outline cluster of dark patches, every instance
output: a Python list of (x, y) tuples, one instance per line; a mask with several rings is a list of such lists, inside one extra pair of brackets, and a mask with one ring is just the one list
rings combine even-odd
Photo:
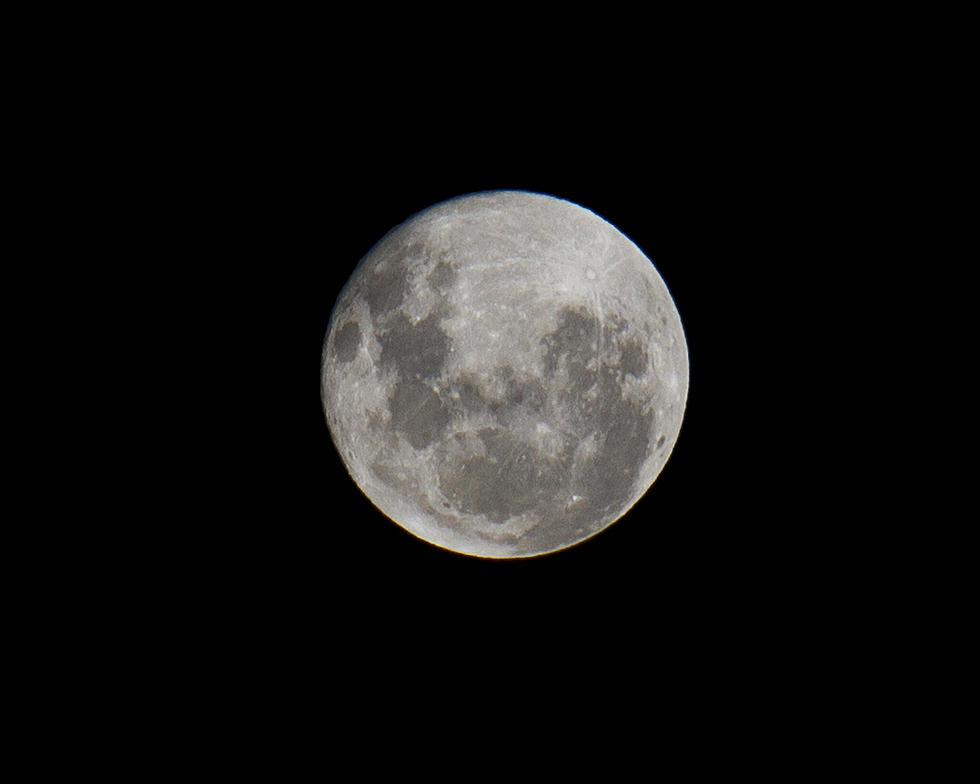
[(423, 448), (437, 440), (450, 420), (450, 412), (438, 395), (429, 385), (415, 380), (399, 380), (389, 401), (391, 415), (390, 426), (403, 434), (410, 444), (417, 449)]
[[(544, 355), (543, 359), (546, 376), (552, 378), (561, 367), (564, 376), (560, 394), (563, 404), (570, 405), (578, 412), (576, 404), (595, 383), (594, 373), (588, 366), (593, 361), (596, 353), (600, 327), (598, 320), (591, 312), (566, 308), (562, 311), (557, 329), (543, 336)], [(587, 417), (591, 412), (583, 409), (583, 414)]]
[[(569, 526), (586, 529), (611, 512), (617, 512), (630, 500), (640, 467), (648, 455), (653, 413), (623, 398), (623, 374), (642, 375), (647, 369), (647, 354), (638, 340), (625, 336), (625, 325), (620, 318), (603, 325), (588, 310), (567, 308), (562, 311), (557, 327), (541, 339), (546, 379), (557, 392), (553, 401), (539, 380), (520, 378), (508, 366), (499, 369), (506, 391), (502, 397), (489, 397), (474, 378), (462, 377), (443, 396), (433, 389), (434, 380), (443, 373), (451, 341), (442, 329), (438, 311), (414, 324), (400, 312), (392, 313), (402, 304), (407, 276), (403, 264), (389, 264), (368, 282), (364, 292), (376, 321), (385, 325), (379, 336), (382, 366), (395, 370), (397, 381), (390, 400), (391, 427), (399, 431), (418, 450), (440, 440), (454, 416), (471, 417), (487, 411), (501, 426), (478, 431), (485, 453), (445, 463), (440, 471), (440, 488), (456, 509), (501, 523), (522, 512), (552, 509), (519, 543), (530, 552), (566, 544)], [(570, 422), (564, 452), (555, 458), (543, 454), (515, 435), (510, 425), (531, 412), (546, 417), (551, 406), (558, 406)], [(339, 356), (353, 356), (361, 336), (354, 322), (342, 328), (334, 345)], [(597, 439), (595, 456), (588, 465), (572, 465), (577, 439), (571, 434)], [(439, 264), (429, 278), (435, 289), (452, 285), (452, 266)], [(618, 349), (618, 364), (608, 365), (595, 355), (600, 344)], [(381, 480), (397, 485), (396, 478), (379, 466), (375, 470)], [(576, 503), (564, 505), (571, 492), (581, 497)]]
[(409, 274), (410, 260), (437, 257), (438, 261), (426, 277), (426, 281), (433, 290), (445, 297), (457, 277), (457, 272), (445, 251), (435, 251), (420, 241), (391, 250), (384, 257), (383, 261), (363, 275), (362, 292), (374, 318), (383, 317), (399, 308), (403, 302), (409, 286)]
[[(558, 390), (562, 409), (570, 419), (569, 432), (593, 437), (597, 440), (595, 455), (588, 464), (574, 466), (562, 488), (581, 497), (530, 532), (522, 544), (533, 549), (566, 543), (568, 526), (589, 526), (607, 514), (617, 512), (630, 501), (640, 469), (649, 452), (654, 413), (624, 398), (622, 382), (624, 374), (642, 375), (647, 370), (647, 354), (636, 338), (626, 337), (623, 320), (614, 317), (608, 324), (600, 324), (596, 316), (587, 310), (567, 308), (561, 312), (557, 328), (542, 338), (546, 375)], [(618, 363), (609, 365), (597, 352), (599, 345), (609, 348), (608, 355), (614, 357), (618, 348)], [(573, 451), (576, 445), (573, 438), (568, 448)]]
[[(623, 324), (600, 325), (596, 317), (585, 310), (567, 309), (561, 314), (557, 328), (543, 337), (542, 346), (546, 378), (555, 392), (552, 400), (540, 380), (519, 378), (509, 366), (497, 369), (506, 390), (502, 397), (490, 397), (473, 378), (463, 376), (454, 386), (461, 414), (490, 413), (501, 426), (479, 430), (484, 452), (461, 460), (446, 460), (440, 470), (440, 488), (456, 509), (500, 523), (530, 510), (541, 517), (539, 524), (516, 542), (521, 550), (532, 552), (567, 545), (569, 526), (591, 533), (604, 516), (619, 512), (631, 499), (639, 471), (649, 452), (653, 413), (623, 398), (623, 374), (640, 375), (646, 371), (647, 356), (638, 340), (626, 336)], [(556, 458), (542, 453), (518, 436), (517, 420), (525, 423), (531, 413), (551, 421), (561, 417), (568, 422), (564, 446)], [(586, 466), (573, 463), (576, 447), (586, 436), (597, 440), (596, 454)], [(610, 348), (613, 365), (595, 361), (599, 337)], [(580, 498), (570, 503), (573, 492)]]
[[(434, 442), (448, 423), (451, 415), (449, 409), (433, 387), (433, 380), (440, 376), (449, 355), (451, 340), (439, 324), (444, 311), (439, 310), (414, 323), (400, 310), (408, 288), (408, 259), (424, 257), (429, 251), (423, 243), (414, 243), (391, 250), (380, 264), (364, 275), (362, 292), (371, 312), (381, 349), (380, 360), (382, 368), (393, 370), (397, 379), (389, 402), (391, 416), (390, 427), (400, 432), (413, 447), (420, 449)], [(449, 264), (440, 263), (433, 274), (433, 285), (449, 285), (455, 273)]]
[(401, 312), (387, 320), (385, 330), (378, 335), (381, 346), (380, 362), (383, 368), (394, 370), (397, 379), (389, 404), (391, 415), (390, 426), (402, 433), (413, 447), (422, 448), (436, 441), (450, 420), (451, 412), (441, 397), (433, 388), (433, 382), (442, 372), (449, 354), (451, 341), (440, 325), (440, 315), (432, 314), (414, 324)]
[(465, 513), (485, 515), (491, 523), (503, 523), (515, 515), (547, 506), (552, 500), (556, 484), (561, 483), (563, 468), (560, 461), (542, 455), (530, 445), (503, 427), (489, 427), (476, 431), (486, 453), (465, 458), (461, 463), (445, 464), (440, 472), (440, 488), (456, 508)]
[(489, 414), (491, 418), (506, 426), (516, 425), (517, 421), (529, 415), (537, 416), (542, 415), (548, 404), (546, 389), (537, 378), (519, 378), (511, 366), (501, 366), (496, 369), (496, 373), (503, 382), (503, 394), (499, 396), (488, 395), (484, 392), (476, 378), (465, 373), (448, 388), (452, 398), (458, 401), (459, 412), (461, 416), (470, 418), (484, 414)]
[[(372, 316), (376, 324), (383, 323), (388, 316), (399, 308), (404, 300), (408, 282), (408, 267), (405, 260), (425, 252), (421, 242), (391, 250), (381, 262), (370, 269), (366, 269), (359, 273), (358, 279), (361, 287), (361, 293), (367, 303)], [(356, 322), (351, 321), (343, 325), (337, 333), (333, 342), (333, 351), (337, 360), (343, 362), (351, 361), (359, 348), (361, 336), (360, 329)]]
[(407, 259), (424, 254), (424, 247), (420, 242), (394, 249), (383, 257), (383, 261), (369, 271), (365, 270), (362, 279), (362, 293), (375, 319), (397, 309), (402, 304), (408, 285), (408, 270)]
[(589, 424), (598, 443), (595, 456), (589, 465), (577, 467), (578, 475), (573, 481), (577, 493), (583, 497), (582, 502), (575, 506), (575, 514), (581, 517), (595, 518), (621, 508), (630, 500), (640, 469), (649, 452), (649, 438), (654, 416), (652, 411), (644, 410), (623, 397), (621, 381), (614, 369), (603, 365), (598, 375), (597, 383), (599, 388), (596, 401)]
[(388, 319), (379, 337), (381, 348), (380, 359), (382, 367), (395, 369), (401, 379), (429, 379), (437, 377), (442, 371), (450, 350), (450, 339), (441, 326), (439, 314), (433, 313), (414, 323), (403, 313), (399, 312)]
[[(503, 366), (496, 369), (503, 390), (502, 394), (492, 395), (484, 391), (474, 377), (463, 375), (449, 389), (461, 419), (488, 415), (499, 425), (480, 429), (476, 434), (482, 443), (482, 451), (461, 459), (441, 460), (439, 472), (440, 488), (456, 509), (469, 514), (483, 515), (492, 523), (502, 523), (521, 513), (548, 507), (554, 503), (555, 487), (563, 483), (571, 462), (545, 455), (517, 435), (529, 420), (543, 416), (548, 403), (546, 390), (538, 379), (519, 377), (511, 366)], [(463, 435), (457, 432), (455, 445), (447, 445), (448, 452), (465, 449)]]

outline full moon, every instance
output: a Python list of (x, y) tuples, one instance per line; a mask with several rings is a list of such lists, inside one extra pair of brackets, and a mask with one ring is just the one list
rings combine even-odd
[(330, 434), (350, 476), (379, 510), (416, 537), (451, 551), (487, 558), (531, 557), (563, 549), (589, 538), (618, 520), (645, 494), (660, 473), (678, 438), (688, 390), (688, 353), (680, 318), (664, 281), (644, 253), (614, 226), (581, 206), (554, 197), (522, 191), (494, 191), (463, 196), (426, 209), (390, 231), (359, 263), (337, 300), (329, 322), (321, 363), (321, 396)]

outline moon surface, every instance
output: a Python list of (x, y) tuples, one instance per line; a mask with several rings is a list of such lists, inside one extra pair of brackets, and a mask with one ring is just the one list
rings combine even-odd
[(432, 206), (393, 229), (362, 259), (336, 301), (324, 344), (321, 369), (322, 401), (331, 436), (351, 477), (379, 510), (412, 534), (437, 546), (468, 555), (492, 558), (528, 557), (563, 549), (595, 535), (625, 514), (654, 483), (678, 438), (688, 390), (688, 353), (680, 318), (665, 283), (644, 253), (612, 225), (581, 206), (549, 196), (521, 191), (498, 191), (468, 195)]

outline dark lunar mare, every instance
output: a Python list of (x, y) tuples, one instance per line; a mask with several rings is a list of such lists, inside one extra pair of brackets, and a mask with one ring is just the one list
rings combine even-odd
[[(363, 293), (373, 317), (377, 318), (397, 309), (402, 304), (407, 288), (408, 270), (407, 259), (424, 254), (426, 249), (420, 242), (393, 248), (390, 253), (380, 253), (383, 262), (370, 271), (364, 271)], [(391, 238), (385, 238), (370, 254), (379, 253), (378, 248), (387, 242), (391, 242)]]
[(457, 276), (456, 271), (450, 262), (446, 260), (442, 260), (437, 264), (429, 275), (427, 279), (432, 288), (439, 292), (446, 292), (455, 281)]
[[(647, 457), (654, 414), (623, 398), (622, 381), (626, 372), (635, 376), (646, 374), (646, 354), (636, 339), (625, 337), (621, 324), (602, 325), (589, 310), (566, 308), (561, 311), (557, 327), (541, 339), (546, 388), (538, 379), (519, 378), (508, 365), (496, 370), (506, 382), (506, 394), (500, 399), (487, 396), (475, 378), (463, 376), (451, 388), (459, 397), (452, 410), (461, 418), (489, 412), (501, 426), (481, 429), (477, 434), (482, 445), (481, 453), (466, 454), (462, 433), (458, 434), (455, 460), (443, 448), (438, 479), (441, 491), (461, 512), (482, 515), (495, 524), (527, 511), (536, 513), (540, 524), (515, 541), (523, 553), (566, 545), (570, 526), (585, 536), (598, 528), (604, 516), (617, 514), (631, 501), (642, 464)], [(553, 423), (563, 422), (562, 447), (558, 458), (542, 453), (508, 425), (531, 415)], [(581, 441), (591, 438), (595, 441), (595, 454), (582, 464), (574, 464), (575, 452)], [(607, 353), (613, 363), (595, 362), (598, 343), (611, 348)]]
[[(380, 361), (382, 368), (394, 371), (396, 382), (388, 403), (391, 416), (390, 427), (403, 435), (414, 448), (421, 449), (441, 439), (452, 414), (443, 398), (433, 388), (433, 380), (442, 375), (451, 347), (451, 340), (441, 325), (441, 319), (449, 310), (445, 304), (414, 324), (402, 311), (389, 312), (379, 308), (373, 312), (378, 326), (376, 331), (381, 348)], [(366, 296), (374, 296), (375, 302), (397, 307), (402, 300), (381, 294), (382, 287), (389, 284), (391, 278), (397, 279), (400, 288), (405, 286), (404, 274), (389, 271), (372, 280)]]
[[(561, 313), (557, 328), (543, 337), (546, 378), (558, 388), (562, 404), (574, 426), (566, 434), (566, 449), (573, 452), (578, 444), (577, 434), (595, 439), (595, 451), (584, 465), (574, 465), (548, 515), (521, 540), (521, 547), (530, 552), (567, 545), (569, 528), (587, 534), (597, 530), (605, 515), (617, 515), (631, 502), (642, 465), (648, 454), (650, 433), (654, 422), (654, 412), (624, 398), (622, 384), (624, 374), (642, 375), (646, 373), (646, 354), (635, 339), (623, 337), (622, 319), (614, 318), (605, 324), (599, 324), (597, 317), (587, 311), (564, 308)], [(615, 357), (612, 347), (619, 348), (619, 363), (607, 364), (606, 359)], [(558, 503), (573, 495), (580, 496), (573, 503)]]
[(338, 361), (344, 363), (352, 361), (356, 354), (360, 346), (361, 337), (360, 328), (357, 322), (353, 321), (349, 321), (342, 326), (337, 332), (333, 340), (333, 349), (334, 355)]
[(410, 379), (404, 379), (397, 382), (389, 402), (391, 417), (390, 426), (403, 434), (410, 444), (417, 449), (425, 447), (439, 439), (450, 420), (450, 412), (440, 397), (426, 382)]
[(440, 325), (440, 314), (433, 313), (413, 324), (402, 312), (386, 320), (385, 327), (379, 338), (381, 345), (381, 363), (383, 367), (395, 367), (400, 378), (427, 379), (439, 376), (443, 369), (449, 353), (450, 339)]
[(480, 429), (477, 434), (485, 449), (485, 455), (477, 455), (464, 459), (461, 464), (449, 466), (440, 475), (440, 488), (460, 511), (473, 514), (484, 514), (492, 523), (503, 523), (513, 516), (530, 511), (549, 501), (556, 481), (560, 481), (560, 464), (542, 454), (504, 428), (493, 427)]

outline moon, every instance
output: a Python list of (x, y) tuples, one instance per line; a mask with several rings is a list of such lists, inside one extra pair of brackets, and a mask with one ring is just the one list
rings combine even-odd
[(342, 291), (331, 314), (321, 361), (321, 397), (332, 439), (352, 479), (379, 510), (410, 533), (441, 548), (484, 558), (524, 558), (561, 550), (594, 536), (624, 515), (652, 485), (670, 455), (680, 431), (688, 390), (688, 352), (680, 317), (665, 283), (646, 255), (618, 229), (589, 210), (563, 199), (522, 191), (495, 191), (467, 195), (429, 207), (392, 230), (361, 260)]

